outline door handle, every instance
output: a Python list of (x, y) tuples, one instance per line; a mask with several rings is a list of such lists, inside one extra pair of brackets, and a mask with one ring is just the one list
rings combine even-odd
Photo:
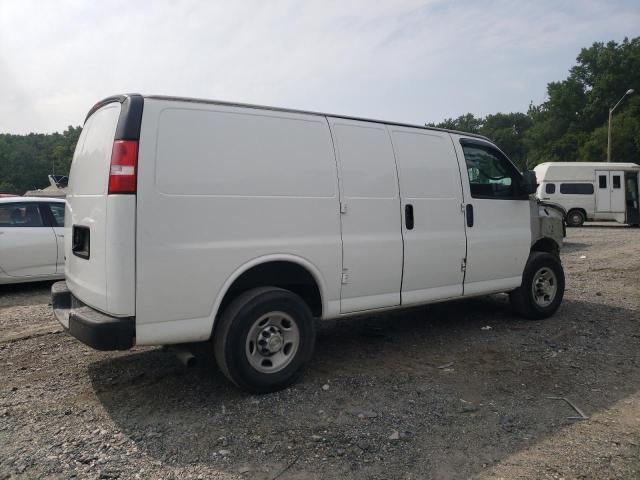
[(466, 207), (466, 221), (467, 227), (473, 227), (474, 223), (474, 214), (473, 207), (471, 204), (467, 204)]
[(412, 230), (414, 226), (414, 220), (413, 207), (411, 204), (407, 204), (406, 206), (405, 204), (405, 225), (407, 229), (408, 230)]

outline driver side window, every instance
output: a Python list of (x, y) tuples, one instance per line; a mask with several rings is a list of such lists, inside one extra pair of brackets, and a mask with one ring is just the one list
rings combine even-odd
[(510, 161), (503, 155), (489, 146), (466, 142), (462, 144), (470, 186), (472, 198), (495, 199), (513, 199), (519, 197), (519, 183), (521, 175)]

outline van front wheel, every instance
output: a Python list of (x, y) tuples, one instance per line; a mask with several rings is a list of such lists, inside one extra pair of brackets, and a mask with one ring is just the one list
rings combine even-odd
[(299, 296), (287, 290), (273, 287), (262, 287), (245, 292), (232, 301), (222, 314), (214, 333), (214, 351), (216, 360), (223, 373), (240, 388), (255, 393), (265, 393), (283, 389), (295, 382), (312, 357), (315, 344), (315, 325), (309, 308)]
[(564, 272), (560, 260), (557, 256), (544, 252), (532, 252), (525, 267), (521, 286), (510, 294), (510, 301), (515, 311), (523, 317), (534, 320), (543, 319), (553, 315), (560, 305), (564, 294), (565, 284)]

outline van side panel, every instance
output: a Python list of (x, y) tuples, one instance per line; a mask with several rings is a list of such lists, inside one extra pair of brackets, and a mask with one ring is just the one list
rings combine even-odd
[(336, 164), (329, 130), (325, 117), (238, 107), (145, 99), (139, 156), (137, 208), (136, 307), (137, 344), (147, 344), (206, 340), (211, 335), (215, 313), (214, 307), (228, 278), (256, 259), (285, 254), (313, 265), (326, 287), (324, 305), (338, 302), (341, 261), (340, 223)]
[[(569, 183), (577, 183), (572, 181), (550, 181), (544, 180), (540, 185), (538, 190), (537, 197), (547, 201), (561, 205), (567, 212), (574, 209), (585, 210), (588, 220), (594, 217), (596, 201), (595, 193), (591, 194), (571, 194), (561, 193), (561, 185)], [(556, 186), (553, 194), (546, 193), (547, 187), (550, 183)], [(593, 184), (593, 180), (586, 182), (577, 182), (580, 183), (588, 183)]]

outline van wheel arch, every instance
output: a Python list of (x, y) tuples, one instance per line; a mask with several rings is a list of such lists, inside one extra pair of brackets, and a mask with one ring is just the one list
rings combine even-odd
[(555, 240), (548, 237), (543, 237), (536, 241), (531, 248), (531, 252), (544, 252), (549, 253), (559, 258), (560, 256), (560, 247)]
[(294, 261), (288, 260), (270, 260), (250, 267), (235, 278), (224, 293), (216, 312), (212, 333), (213, 334), (220, 317), (233, 300), (247, 291), (262, 287), (277, 287), (295, 293), (306, 303), (313, 316), (317, 318), (321, 317), (323, 313), (323, 299), (320, 285), (315, 275), (306, 267)]

